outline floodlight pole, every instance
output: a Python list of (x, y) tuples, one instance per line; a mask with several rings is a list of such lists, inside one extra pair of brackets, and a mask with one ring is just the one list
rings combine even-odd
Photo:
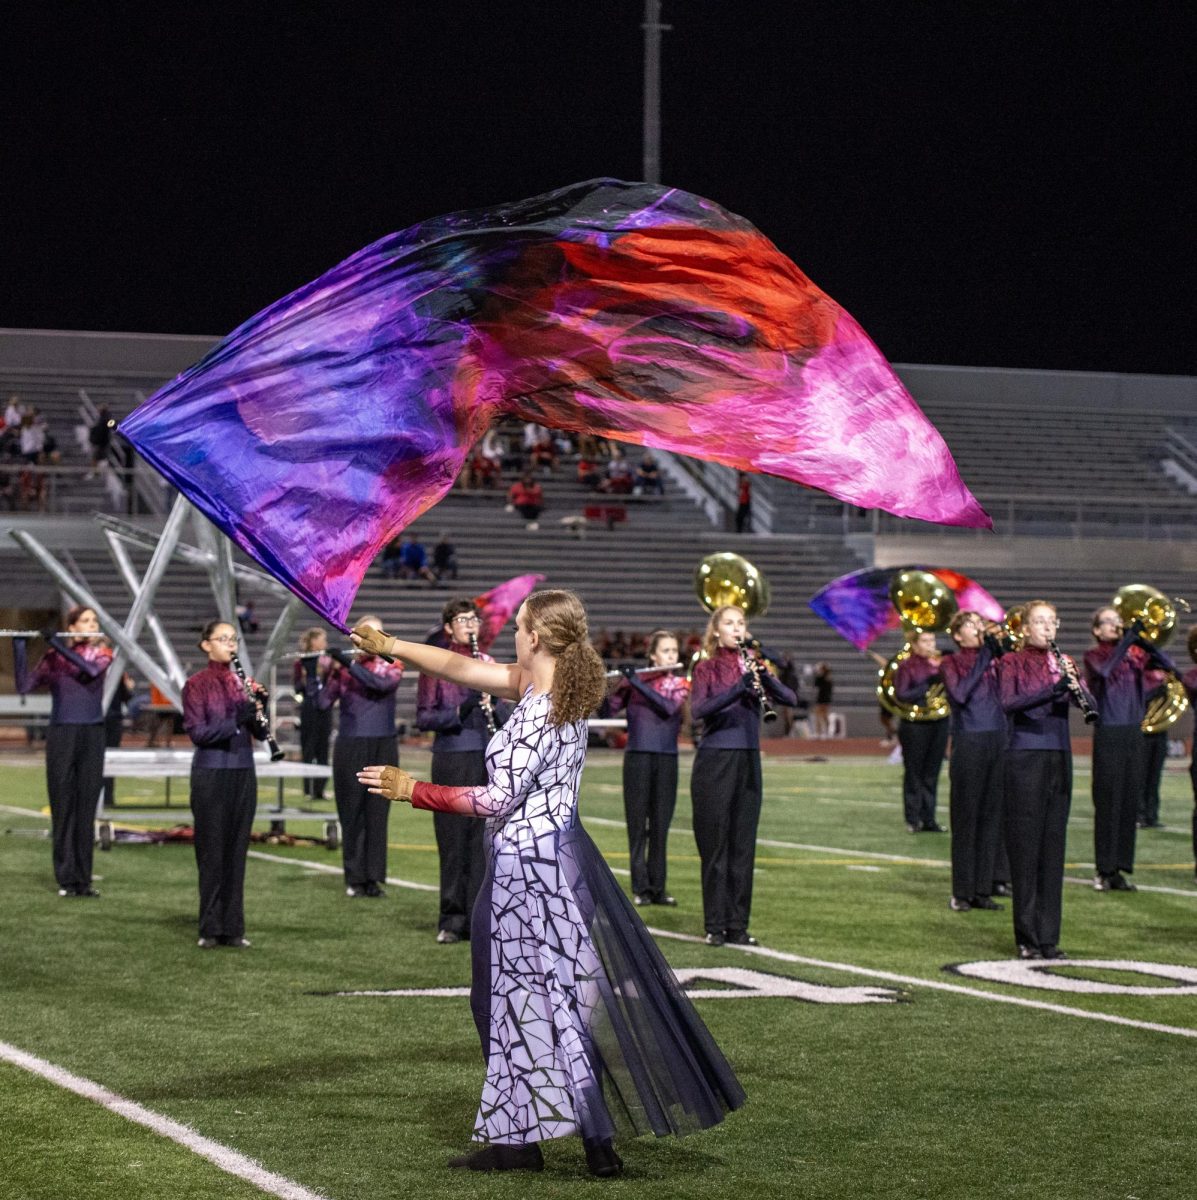
[(660, 152), (661, 119), (660, 115), (661, 83), (660, 55), (661, 49), (661, 35), (672, 28), (661, 23), (661, 0), (645, 0), (643, 28), (644, 32), (644, 87), (642, 175), (645, 183), (660, 184), (661, 167)]

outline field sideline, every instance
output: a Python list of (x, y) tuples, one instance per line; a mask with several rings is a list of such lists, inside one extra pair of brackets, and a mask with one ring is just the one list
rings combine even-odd
[[(1197, 1081), (1197, 896), (1188, 830), (1192, 803), (1187, 771), (1171, 762), (1165, 776), (1161, 831), (1140, 831), (1137, 895), (1093, 892), (1088, 762), (1078, 759), (1061, 945), (1075, 959), (1123, 962), (1123, 969), (1059, 966), (1046, 979), (1004, 976), (1013, 952), (1010, 913), (949, 912), (948, 837), (904, 832), (898, 769), (876, 760), (768, 760), (753, 922), (761, 952), (702, 946), (697, 857), (690, 830), (686, 758), (671, 850), (670, 885), (680, 907), (648, 910), (664, 954), (702, 996), (696, 1002), (749, 1091), (749, 1104), (719, 1128), (693, 1139), (624, 1141), (625, 1177), (606, 1183), (588, 1179), (575, 1138), (547, 1146), (544, 1174), (484, 1177), (445, 1170), (443, 1160), (467, 1147), (483, 1071), (466, 999), (410, 993), (468, 985), (468, 947), (434, 944), (436, 857), (429, 815), (395, 807), (386, 900), (346, 900), (334, 855), (320, 846), (254, 846), (245, 902), (251, 951), (195, 949), (195, 866), (190, 846), (121, 845), (96, 857), (100, 901), (63, 901), (54, 894), (47, 841), (23, 834), (46, 826), (41, 769), (0, 765), (0, 883), (0, 1199), (297, 1196), (562, 1196), (581, 1186), (660, 1197), (1034, 1197), (1095, 1200), (1194, 1196), (1197, 1158), (1187, 1119)], [(89, 1099), (5, 1060), (6, 1045), (190, 1129), (221, 1152), (263, 1164), (256, 1182)], [(584, 776), (583, 818), (614, 869), (627, 868), (617, 756), (593, 754)], [(122, 804), (155, 806), (161, 785), (135, 780), (119, 785)], [(1124, 963), (1162, 964), (1163, 979), (1127, 970)], [(404, 766), (426, 772), (427, 754), (404, 752)], [(1083, 991), (1080, 980), (1118, 990)]]

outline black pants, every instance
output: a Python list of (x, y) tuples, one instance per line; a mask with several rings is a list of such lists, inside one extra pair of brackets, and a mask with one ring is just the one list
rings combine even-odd
[(637, 895), (644, 895), (656, 903), (666, 894), (667, 842), (670, 825), (676, 804), (678, 761), (675, 754), (629, 751), (624, 755), (623, 772), (624, 803), (628, 834), (632, 891)]
[(1145, 757), (1142, 732), (1138, 725), (1098, 726), (1094, 729), (1092, 767), (1092, 793), (1094, 808), (1094, 855), (1098, 874), (1110, 876), (1118, 871), (1133, 872), (1137, 816), (1144, 789)]
[[(305, 697), (301, 708), (299, 731), (300, 735), (301, 761), (326, 766), (329, 761), (329, 749), (332, 726), (332, 709), (321, 710), (313, 698)], [(315, 779), (305, 778), (303, 782), (303, 794), (318, 799), (323, 799), (327, 781), (322, 778)]]
[[(479, 818), (456, 813), (434, 812), (433, 819), (440, 864), (440, 899), (438, 930), (452, 932), (464, 938), (469, 936), (471, 915), (485, 870), (484, 838), (485, 822)], [(432, 753), (431, 783), (452, 786), (474, 786), (487, 784), (487, 774), (484, 752), (476, 751)]]
[(1189, 771), (1194, 800), (1194, 805), (1192, 817), (1192, 836), (1195, 866), (1197, 872), (1197, 734), (1194, 734), (1194, 749)]
[(1138, 819), (1146, 826), (1156, 826), (1159, 822), (1161, 780), (1167, 757), (1169, 733), (1165, 730), (1155, 733), (1143, 734), (1144, 750), (1144, 787), (1138, 810)]
[(191, 805), (194, 829), (194, 844), (199, 876), (199, 936), (203, 938), (232, 939), (244, 936), (244, 882), (247, 853), (257, 797), (256, 773), (252, 767), (231, 769), (191, 768)]
[(337, 738), (333, 753), (333, 776), (336, 806), (341, 827), (345, 881), (348, 887), (360, 887), (371, 882), (380, 883), (386, 879), (387, 831), (391, 802), (371, 794), (356, 780), (357, 771), (368, 765), (399, 765), (397, 739), (393, 736)]
[(87, 888), (91, 884), (95, 834), (94, 821), (101, 792), (105, 737), (104, 723), (88, 725), (50, 725), (47, 730), (46, 747), (47, 787), (51, 810), (53, 867), (58, 886), (71, 891)]
[(1016, 943), (1044, 951), (1053, 950), (1059, 943), (1067, 826), (1072, 786), (1071, 757), (1068, 752), (1044, 750), (1008, 750), (1005, 765), (1005, 813), (1008, 851), (1012, 877), (1014, 930)]
[[(116, 711), (108, 713), (105, 720), (105, 748), (119, 748), (121, 744), (123, 735), (123, 715), (118, 706)], [(104, 776), (102, 782), (103, 788), (104, 804), (106, 808), (115, 806), (115, 796), (114, 777)]]
[(700, 749), (695, 757), (691, 779), (694, 832), (700, 856), (705, 930), (710, 933), (738, 933), (747, 930), (751, 905), (756, 835), (762, 798), (762, 782), (759, 750), (741, 749)]
[(963, 900), (991, 896), (995, 875), (995, 864), (1001, 827), (1004, 790), (1004, 757), (1008, 731), (1003, 730), (953, 734), (949, 769), (952, 872), (952, 895)]
[(899, 722), (898, 738), (902, 748), (904, 772), (903, 779), (903, 798), (906, 823), (920, 828), (935, 822), (938, 780), (946, 750), (949, 732), (949, 720), (942, 720), (919, 722), (903, 720)]

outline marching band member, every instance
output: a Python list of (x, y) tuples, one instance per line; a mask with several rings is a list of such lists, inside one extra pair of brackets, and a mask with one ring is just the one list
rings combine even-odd
[(1093, 614), (1092, 631), (1097, 644), (1084, 654), (1085, 677), (1100, 716), (1093, 736), (1092, 787), (1094, 814), (1095, 891), (1135, 891), (1135, 887), (1124, 875), (1133, 873), (1138, 809), (1144, 792), (1146, 763), (1141, 724), (1148, 704), (1144, 672), (1149, 662), (1165, 671), (1171, 667), (1170, 661), (1141, 635), (1143, 626), (1136, 620), (1125, 632), (1117, 610), (1105, 606)]
[[(355, 659), (348, 652), (333, 648), (328, 654), (337, 663), (324, 686), (316, 690), (317, 704), (326, 711), (339, 701), (340, 722), (333, 752), (333, 778), (335, 798), (341, 827), (346, 894), (350, 897), (380, 898), (386, 894), (381, 886), (386, 877), (388, 803), (373, 796), (357, 781), (357, 773), (368, 764), (398, 765), (399, 758), (395, 724), (395, 693), (403, 674), (403, 666), (368, 654)], [(381, 620), (374, 615), (363, 617), (357, 624), (381, 630)]]
[(940, 669), (951, 710), (952, 755), (949, 763), (952, 865), (952, 895), (949, 907), (958, 912), (976, 908), (995, 910), (1001, 907), (992, 900), (995, 862), (1001, 826), (1007, 722), (1001, 699), (996, 664), (1003, 651), (993, 634), (986, 632), (984, 619), (976, 612), (965, 610), (954, 615), (948, 630), (959, 649), (943, 658)]
[(710, 945), (756, 945), (748, 929), (752, 893), (756, 835), (762, 798), (759, 732), (762, 719), (762, 694), (758, 687), (782, 705), (795, 705), (797, 696), (763, 669), (757, 671), (739, 643), (748, 636), (743, 610), (736, 606), (720, 606), (710, 617), (702, 646), (707, 656), (694, 666), (692, 685), (692, 717), (703, 724), (703, 736), (692, 768), (691, 785), (694, 831), (700, 855), (706, 942)]
[[(487, 783), (485, 752), (489, 739), (501, 722), (495, 700), (463, 685), (422, 673), (417, 686), (417, 728), (434, 733), (431, 768), (431, 783), (450, 786), (474, 786)], [(485, 870), (483, 842), (484, 823), (459, 813), (438, 811), (432, 814), (440, 864), (440, 898), (437, 941), (445, 945), (468, 939), (471, 914)], [(472, 652), (481, 621), (472, 600), (454, 599), (443, 605), (442, 628), (452, 652), (487, 662), (495, 661), (487, 654)], [(488, 719), (485, 705), (490, 704), (493, 717)]]
[[(1168, 754), (1170, 735), (1168, 727), (1149, 732), (1143, 731), (1144, 759), (1144, 790), (1137, 807), (1137, 825), (1143, 828), (1164, 829), (1159, 818), (1160, 808), (1160, 790), (1163, 772)], [(1157, 668), (1148, 668), (1144, 673), (1144, 683), (1148, 708), (1157, 697), (1164, 695), (1167, 675)]]
[(266, 693), (250, 680), (257, 699), (251, 698), (230, 665), (239, 641), (233, 625), (216, 619), (204, 627), (198, 647), (208, 656), (208, 665), (187, 680), (182, 693), (184, 728), (196, 747), (191, 770), (190, 802), (193, 815), (194, 842), (199, 878), (199, 948), (212, 949), (219, 945), (246, 947), (244, 909), (244, 881), (249, 840), (256, 808), (257, 790), (252, 737), (265, 738), (258, 725), (259, 703)]
[(22, 637), (14, 637), (14, 665), (17, 691), (22, 694), (44, 688), (49, 690), (53, 701), (46, 743), (46, 778), (51, 811), (53, 868), (61, 897), (99, 897), (92, 883), (95, 814), (103, 785), (103, 766), (106, 736), (102, 697), (107, 669), (112, 659), (112, 650), (97, 637), (75, 636), (99, 633), (97, 614), (87, 606), (75, 606), (67, 614), (65, 635), (53, 634), (47, 649), (31, 673), (27, 665), (27, 640)]
[[(628, 740), (623, 762), (624, 804), (628, 830), (631, 878), (634, 901), (639, 906), (654, 904), (673, 906), (677, 901), (666, 891), (666, 851), (669, 829), (676, 803), (678, 768), (678, 736), (689, 685), (684, 678), (664, 670), (660, 675), (640, 675), (627, 666), (624, 677), (609, 699), (612, 714), (627, 709)], [(678, 639), (667, 630), (657, 630), (650, 635), (649, 658), (653, 667), (670, 668), (678, 663)]]
[[(936, 819), (937, 790), (939, 777), (948, 742), (949, 724), (947, 719), (915, 721), (900, 718), (898, 736), (903, 758), (903, 795), (906, 826), (909, 832), (946, 832)], [(940, 657), (934, 632), (917, 632), (911, 644), (911, 654), (899, 664), (894, 676), (895, 698), (905, 703), (924, 703), (930, 686), (940, 680)]]
[[(293, 672), (293, 691), (300, 704), (299, 727), (302, 762), (323, 765), (328, 765), (332, 726), (332, 714), (330, 709), (321, 709), (317, 701), (319, 688), (326, 680), (333, 661), (327, 656), (327, 634), (317, 626), (304, 631), (300, 638), (300, 656), (295, 661)], [(323, 778), (305, 778), (302, 782), (304, 796), (309, 795), (316, 799), (324, 799), (326, 780)], [(309, 681), (316, 683), (316, 687), (307, 687)]]
[(1067, 821), (1071, 802), (1072, 765), (1069, 717), (1069, 702), (1092, 706), (1094, 702), (1078, 678), (1074, 660), (1053, 650), (1058, 624), (1055, 607), (1042, 599), (1027, 604), (1022, 627), (1025, 635), (1022, 649), (1005, 654), (997, 666), (1003, 709), (1011, 716), (1010, 739), (1006, 757), (1004, 802), (1008, 851), (1012, 875), (1014, 933), (1020, 957), (1058, 959), (1067, 957), (1059, 948)]

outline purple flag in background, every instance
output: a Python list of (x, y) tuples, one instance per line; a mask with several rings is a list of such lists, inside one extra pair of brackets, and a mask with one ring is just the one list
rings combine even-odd
[[(478, 634), (479, 650), (488, 651), (506, 624), (518, 610), (523, 601), (547, 578), (542, 574), (532, 573), (515, 577), (472, 599), (480, 618)], [(448, 640), (440, 623), (430, 628), (425, 641), (448, 645)]]
[(987, 590), (970, 578), (951, 569), (911, 565), (858, 570), (835, 579), (823, 587), (810, 601), (810, 607), (839, 634), (862, 651), (886, 631), (900, 627), (900, 619), (890, 600), (889, 589), (892, 578), (899, 570), (924, 570), (933, 574), (953, 590), (960, 609), (975, 611), (988, 620), (1001, 621), (1004, 615), (1002, 607)]
[(327, 619), (341, 628), (365, 571), (383, 545), (448, 491), (472, 446), (497, 417), (511, 415), (555, 427), (678, 452), (815, 486), (854, 504), (939, 523), (988, 527), (989, 519), (962, 482), (946, 445), (859, 325), (747, 221), (696, 195), (658, 186), (599, 179), (519, 202), (434, 219), (378, 241), (251, 318), (128, 417), (120, 428), (137, 450), (250, 555)]

